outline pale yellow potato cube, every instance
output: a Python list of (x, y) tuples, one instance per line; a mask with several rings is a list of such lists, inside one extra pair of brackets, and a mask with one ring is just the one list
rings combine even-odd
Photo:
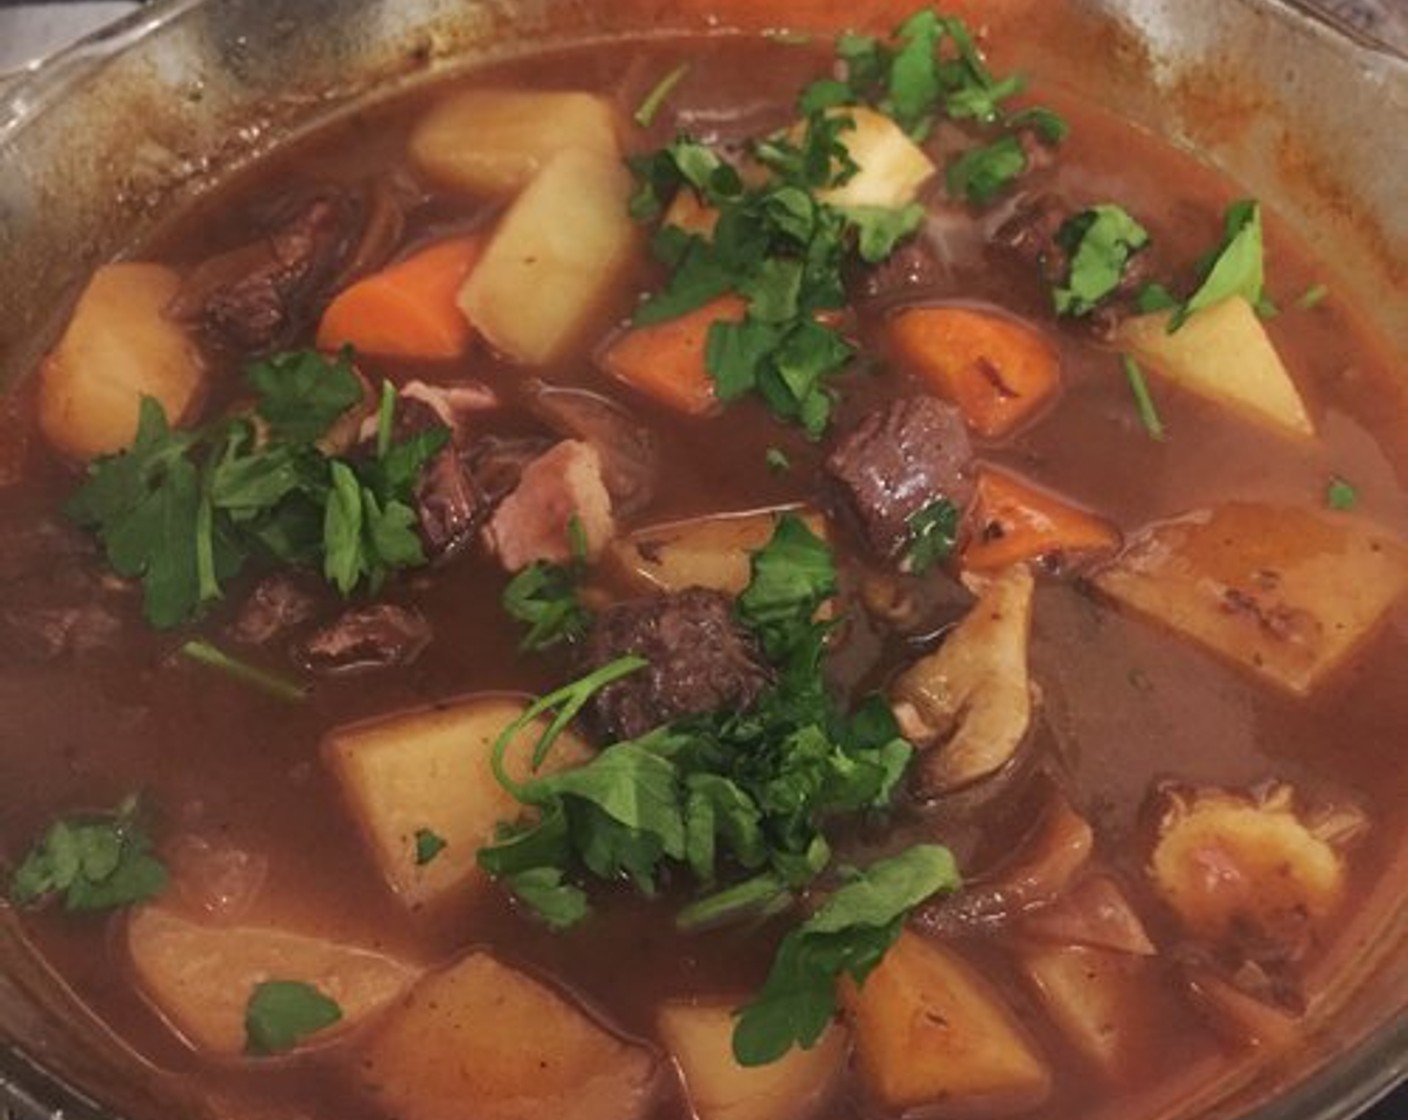
[(779, 1060), (763, 1066), (743, 1067), (733, 1057), (734, 1003), (715, 1001), (693, 1002), (673, 1001), (663, 1005), (656, 1016), (660, 1036), (680, 1070), (691, 1109), (697, 1120), (803, 1120), (826, 1102), (844, 1068), (848, 1047), (846, 1032), (840, 1025), (831, 1024), (811, 1049), (792, 1048)]
[[(524, 712), (522, 700), (499, 696), (481, 696), (336, 729), (324, 739), (323, 753), (387, 883), (405, 905), (414, 908), (483, 880), (476, 862), (477, 849), (493, 840), (496, 824), (514, 821), (524, 809), (496, 780), (490, 765), (491, 748), (501, 732)], [(530, 777), (532, 748), (545, 726), (541, 721), (518, 733), (505, 758), (509, 773), (519, 782)], [(558, 737), (541, 772), (553, 772), (586, 760), (590, 749), (570, 732)], [(426, 829), (446, 844), (434, 857), (423, 863), (417, 857), (417, 833)]]
[(751, 554), (763, 548), (771, 538), (783, 513), (795, 512), (814, 534), (827, 539), (826, 521), (818, 512), (801, 510), (766, 510), (753, 512), (698, 518), (642, 529), (612, 543), (606, 557), (612, 572), (633, 590), (644, 593), (680, 591), (690, 587), (704, 587), (735, 595), (743, 591), (751, 580)]
[(1242, 297), (1234, 296), (1196, 312), (1172, 335), (1167, 330), (1170, 313), (1162, 312), (1126, 319), (1118, 330), (1116, 342), (1136, 358), (1181, 387), (1291, 436), (1313, 437), (1315, 428), (1292, 378), (1251, 305)]
[(127, 923), (127, 948), (141, 990), (168, 1023), (195, 1049), (223, 1055), (236, 1055), (246, 1050), (245, 1012), (256, 985), (273, 979), (308, 983), (339, 1006), (342, 1016), (339, 1022), (308, 1039), (319, 1043), (360, 1023), (402, 995), (415, 980), (419, 971), (403, 961), (365, 948), (278, 929), (247, 926), (204, 926), (157, 905), (135, 910)]
[(633, 179), (619, 158), (582, 148), (566, 148), (551, 158), (515, 201), (500, 222), (486, 250), (459, 293), (459, 306), (486, 339), (511, 359), (531, 366), (549, 362), (569, 345), (614, 288), (636, 244), (637, 233), (627, 211)]
[(884, 1109), (898, 1112), (942, 1102), (954, 1111), (981, 1109), (985, 1115), (1020, 1111), (1038, 1105), (1051, 1091), (1051, 1073), (1044, 1059), (1022, 1032), (996, 992), (952, 950), (906, 930), (859, 989), (848, 979), (841, 984), (841, 996), (852, 1022), (858, 1069), (868, 1091)]
[(1184, 636), (1291, 693), (1306, 696), (1349, 659), (1372, 634), (1408, 585), (1408, 547), (1363, 522), (1296, 509), (1233, 502), (1177, 520), (1157, 525), (1140, 534), (1114, 563), (1094, 576), (1095, 586), (1122, 606)]
[(1083, 1055), (1108, 1076), (1118, 1076), (1132, 1067), (1147, 1045), (1150, 1025), (1145, 1009), (1153, 997), (1153, 978), (1147, 956), (1079, 945), (1029, 945), (1020, 951), (1020, 962), (1033, 983), (1051, 1019)]
[(160, 403), (173, 427), (186, 418), (204, 382), (204, 365), (196, 347), (182, 326), (166, 316), (165, 310), (181, 287), (176, 271), (158, 264), (122, 262), (100, 267), (90, 279), (59, 342), (41, 367), (38, 400), (39, 427), (50, 443), (63, 453), (82, 461), (127, 449), (136, 434), (141, 397), (148, 396)]
[(888, 116), (865, 107), (845, 107), (831, 112), (851, 118), (855, 127), (839, 133), (839, 140), (859, 169), (842, 185), (818, 193), (818, 197), (829, 204), (840, 207), (878, 207), (890, 209), (902, 208), (915, 200), (921, 187), (935, 173), (935, 166), (919, 146)]
[(616, 1120), (637, 1120), (652, 1104), (658, 1064), (651, 1050), (616, 1036), (556, 990), (477, 951), (419, 984), (367, 1045), (361, 1067), (374, 1095), (397, 1120)]
[(607, 99), (583, 92), (480, 89), (455, 94), (432, 107), (416, 126), (409, 140), (410, 157), (416, 166), (440, 185), (471, 192), (496, 195), (511, 194), (526, 185), (556, 153), (568, 147), (580, 148), (608, 159), (619, 159), (616, 115)]

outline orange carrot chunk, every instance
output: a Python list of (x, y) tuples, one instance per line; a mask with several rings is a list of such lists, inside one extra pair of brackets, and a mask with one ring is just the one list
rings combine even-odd
[(444, 359), (461, 356), (471, 339), (471, 325), (455, 301), (459, 289), (480, 255), (482, 243), (477, 236), (444, 240), (357, 282), (342, 291), (327, 308), (319, 325), (317, 344), (323, 350), (336, 350), (348, 344), (361, 352), (396, 358)]
[(890, 332), (898, 360), (961, 410), (969, 427), (982, 437), (1001, 438), (1036, 413), (1060, 388), (1059, 359), (1053, 347), (1036, 331), (1002, 315), (952, 307), (906, 309), (891, 321)]
[(726, 295), (680, 317), (647, 326), (631, 328), (614, 339), (599, 355), (599, 365), (610, 376), (685, 414), (700, 415), (710, 412), (717, 406), (714, 381), (706, 366), (706, 350), (710, 326), (717, 321), (740, 322), (746, 311), (746, 303), (739, 297)]
[(971, 532), (962, 553), (962, 566), (967, 571), (995, 572), (1022, 561), (1053, 556), (1064, 562), (1069, 557), (1116, 550), (1122, 539), (1116, 526), (1012, 476), (988, 469), (980, 471), (970, 515)]

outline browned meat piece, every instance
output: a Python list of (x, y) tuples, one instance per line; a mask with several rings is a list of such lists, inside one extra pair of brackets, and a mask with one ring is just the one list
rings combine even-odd
[(553, 444), (550, 439), (534, 437), (516, 437), (484, 436), (474, 441), (463, 454), (464, 461), (489, 508), (493, 507), (517, 487), (527, 465), (542, 455)]
[(357, 208), (343, 192), (326, 191), (305, 202), (276, 225), (266, 237), (206, 260), (190, 274), (171, 311), (178, 318), (196, 321), (213, 341), (240, 352), (260, 352), (277, 348), (305, 326), (337, 276), (357, 224)]
[(913, 239), (900, 246), (880, 264), (863, 268), (854, 277), (852, 288), (863, 299), (879, 299), (902, 294), (908, 290), (935, 283), (942, 278), (942, 270), (931, 248), (921, 239)]
[(349, 609), (331, 623), (319, 629), (298, 647), (298, 656), (308, 668), (316, 672), (333, 673), (408, 664), (421, 653), (432, 637), (430, 625), (418, 611), (388, 603), (381, 603)]
[(314, 617), (317, 605), (317, 597), (288, 573), (276, 573), (266, 577), (259, 582), (244, 603), (229, 630), (231, 637), (244, 644), (261, 645), (285, 634)]
[(994, 244), (1010, 251), (1021, 260), (1036, 268), (1047, 280), (1056, 280), (1065, 276), (1068, 266), (1066, 254), (1056, 241), (1058, 230), (1077, 211), (1055, 194), (1041, 194), (1020, 206), (1011, 217), (998, 228), (993, 237)]
[(471, 539), (493, 507), (459, 453), (451, 446), (442, 450), (424, 469), (415, 489), (416, 511), (420, 533), (428, 558), (443, 559), (454, 555)]
[(110, 609), (97, 601), (74, 605), (52, 606), (18, 606), (0, 611), (0, 644), (25, 661), (36, 662), (52, 661), (67, 654), (84, 654), (114, 643), (121, 629), (121, 622)]
[(930, 396), (899, 399), (873, 411), (835, 445), (826, 462), (826, 469), (844, 504), (857, 519), (870, 546), (881, 558), (898, 559), (911, 538), (910, 519), (936, 501), (946, 498), (962, 511), (972, 495), (971, 449), (963, 419), (956, 409)]
[(653, 433), (639, 423), (620, 405), (595, 393), (580, 389), (551, 387), (539, 381), (528, 385), (530, 406), (540, 418), (562, 436), (587, 442), (595, 448), (601, 459), (603, 480), (612, 499), (613, 509), (622, 517), (645, 508), (653, 497), (658, 463), (658, 449)]
[(614, 605), (600, 614), (582, 649), (586, 668), (597, 668), (629, 653), (648, 659), (649, 666), (599, 691), (591, 701), (591, 715), (599, 730), (610, 738), (632, 738), (681, 717), (725, 709), (736, 710), (749, 707), (768, 684), (771, 676), (753, 639), (734, 619), (731, 598), (720, 592), (700, 587), (678, 592)]

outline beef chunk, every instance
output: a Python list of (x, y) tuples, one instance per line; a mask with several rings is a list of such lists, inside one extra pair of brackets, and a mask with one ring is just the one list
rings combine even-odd
[(1020, 206), (1009, 219), (998, 228), (993, 238), (994, 244), (1009, 251), (1019, 259), (1038, 270), (1049, 282), (1065, 277), (1068, 268), (1066, 253), (1057, 242), (1057, 235), (1061, 227), (1077, 211), (1054, 194), (1041, 194)]
[(328, 190), (309, 199), (279, 221), (265, 237), (205, 261), (193, 271), (172, 308), (177, 317), (195, 321), (213, 342), (245, 354), (276, 349), (309, 321), (337, 275), (357, 225), (357, 207), (345, 193)]
[(349, 609), (331, 623), (319, 629), (300, 646), (297, 654), (308, 668), (318, 672), (333, 673), (406, 664), (414, 660), (431, 640), (432, 632), (429, 624), (418, 611), (391, 604), (381, 603)]
[(317, 608), (317, 597), (287, 573), (275, 573), (260, 581), (243, 604), (229, 631), (232, 638), (243, 644), (261, 645), (285, 634), (313, 618)]
[(947, 499), (962, 511), (972, 495), (971, 450), (964, 422), (956, 409), (930, 396), (898, 399), (869, 413), (855, 428), (837, 442), (824, 465), (843, 502), (858, 521), (868, 543), (879, 556), (892, 560), (899, 557), (910, 540), (910, 518), (939, 499)]
[(492, 507), (468, 467), (452, 445), (439, 452), (423, 471), (415, 489), (416, 510), (420, 534), (428, 558), (443, 559), (455, 554), (471, 539)]
[(902, 294), (912, 289), (935, 283), (942, 278), (942, 270), (931, 248), (923, 240), (913, 239), (901, 245), (881, 263), (860, 269), (854, 276), (853, 289), (864, 299), (881, 299)]
[(611, 738), (633, 738), (677, 718), (724, 709), (747, 709), (770, 682), (770, 674), (752, 637), (734, 620), (731, 599), (719, 591), (692, 587), (684, 591), (614, 605), (599, 615), (584, 644), (584, 661), (591, 670), (631, 653), (648, 659), (649, 666), (600, 690), (591, 701), (590, 715), (602, 733)]

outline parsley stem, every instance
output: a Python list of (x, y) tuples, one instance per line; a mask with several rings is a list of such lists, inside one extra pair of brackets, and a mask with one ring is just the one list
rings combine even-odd
[(179, 652), (190, 660), (217, 669), (278, 699), (290, 702), (302, 701), (307, 695), (307, 687), (267, 671), (230, 655), (205, 640), (196, 639), (187, 642), (180, 647)]
[(1310, 310), (1320, 305), (1329, 295), (1329, 288), (1324, 283), (1314, 283), (1296, 300), (1295, 307), (1300, 310)]
[(1142, 370), (1131, 355), (1121, 354), (1121, 360), (1127, 380), (1135, 402), (1140, 421), (1151, 438), (1162, 442), (1166, 437), (1166, 432), (1149, 389)]
[(786, 911), (795, 902), (795, 897), (783, 880), (773, 872), (766, 872), (696, 900), (680, 910), (676, 916), (675, 926), (682, 931), (695, 932), (712, 928), (744, 918), (750, 918), (761, 921)]
[(646, 96), (632, 118), (642, 128), (649, 127), (666, 100), (691, 69), (690, 62), (684, 62), (664, 76)]
[(389, 452), (392, 441), (395, 406), (397, 392), (395, 386), (388, 380), (383, 380), (378, 411), (376, 441), (376, 452), (378, 460), (384, 460)]
[(632, 655), (618, 658), (587, 675), (539, 698), (501, 732), (493, 745), (491, 757), (491, 767), (498, 783), (519, 801), (533, 803), (531, 783), (520, 783), (508, 773), (505, 764), (507, 750), (518, 732), (550, 711), (555, 711), (555, 715), (536, 743), (532, 758), (532, 769), (540, 768), (555, 740), (597, 691), (618, 680), (647, 666), (648, 662), (643, 658)]

